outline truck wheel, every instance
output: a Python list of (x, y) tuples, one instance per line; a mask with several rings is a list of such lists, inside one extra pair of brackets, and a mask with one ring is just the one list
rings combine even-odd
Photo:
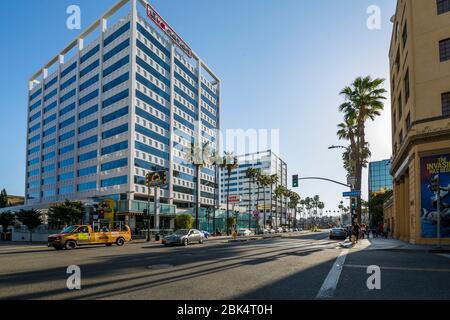
[(77, 245), (75, 241), (67, 241), (65, 244), (65, 248), (68, 250), (72, 250), (76, 248)]
[(64, 248), (62, 246), (56, 245), (54, 246), (53, 246), (55, 250), (61, 250)]
[(125, 242), (123, 238), (120, 238), (116, 240), (117, 247), (118, 246), (123, 246)]

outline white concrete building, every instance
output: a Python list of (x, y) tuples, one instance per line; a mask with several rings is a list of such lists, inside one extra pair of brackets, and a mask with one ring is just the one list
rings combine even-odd
[[(191, 207), (198, 195), (203, 206), (214, 205), (215, 174), (214, 167), (205, 167), (201, 173), (201, 190), (195, 195), (195, 168), (184, 160), (184, 153), (195, 135), (215, 148), (217, 132), (220, 126), (220, 80), (201, 59), (161, 17), (147, 2), (140, 0), (121, 0), (89, 27), (30, 78), (29, 85), (28, 124), (27, 129), (26, 205), (60, 202), (65, 199), (78, 200), (106, 197), (123, 201), (146, 201), (148, 191), (145, 185), (145, 174), (150, 171), (167, 170), (169, 174), (169, 186), (160, 190), (161, 202), (176, 205), (181, 208)], [(132, 207), (130, 202), (126, 210)]]
[[(227, 203), (227, 188), (230, 187), (229, 193), (232, 198), (237, 196), (240, 200), (235, 206), (246, 207), (248, 212), (254, 212), (257, 208), (260, 213), (260, 225), (262, 225), (264, 218), (264, 211), (266, 214), (267, 225), (280, 226), (287, 223), (287, 200), (284, 198), (275, 199), (273, 194), (277, 186), (281, 185), (287, 188), (287, 164), (271, 150), (266, 151), (259, 152), (238, 156), (239, 167), (231, 172), (230, 178), (228, 178), (228, 173), (225, 169), (221, 171), (220, 179), (220, 186), (221, 192), (220, 197), (222, 205)], [(258, 192), (258, 186), (246, 177), (246, 173), (249, 168), (257, 168), (261, 169), (264, 175), (272, 175), (276, 174), (278, 177), (278, 182), (276, 186), (274, 185), (272, 189), (268, 188), (265, 190), (261, 187)], [(257, 201), (259, 191), (259, 202)], [(230, 210), (233, 210), (231, 203)]]

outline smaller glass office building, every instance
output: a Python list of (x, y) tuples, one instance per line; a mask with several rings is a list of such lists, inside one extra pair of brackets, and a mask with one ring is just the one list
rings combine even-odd
[(393, 189), (393, 179), (390, 173), (391, 167), (391, 162), (388, 158), (388, 160), (384, 160), (375, 162), (369, 162), (369, 201), (372, 196), (376, 194), (385, 192)]

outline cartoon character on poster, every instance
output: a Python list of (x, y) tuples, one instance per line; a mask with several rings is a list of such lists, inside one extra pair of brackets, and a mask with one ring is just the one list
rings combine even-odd
[(437, 238), (437, 223), (438, 219), (437, 210), (437, 193), (432, 190), (431, 184), (431, 180), (438, 175), (440, 183), (441, 210), (440, 219), (441, 228), (440, 233), (442, 238), (450, 238), (450, 154), (445, 155), (441, 155), (425, 157), (421, 159), (421, 203), (422, 201), (421, 223), (422, 237), (427, 238)]

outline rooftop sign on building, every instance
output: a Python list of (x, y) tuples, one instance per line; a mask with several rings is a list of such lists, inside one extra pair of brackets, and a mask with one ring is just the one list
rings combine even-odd
[(159, 14), (150, 4), (146, 3), (146, 12), (148, 17), (152, 19), (152, 20), (177, 46), (187, 54), (189, 58), (193, 58), (193, 53), (191, 49), (183, 40), (169, 25)]

